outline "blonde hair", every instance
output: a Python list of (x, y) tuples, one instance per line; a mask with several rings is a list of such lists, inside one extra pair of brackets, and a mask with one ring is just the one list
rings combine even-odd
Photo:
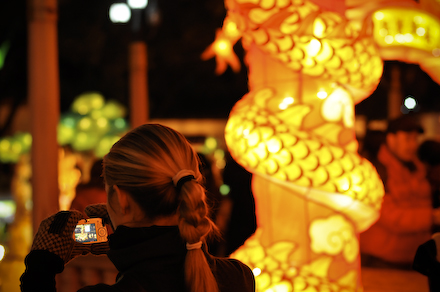
[[(205, 190), (201, 184), (203, 177), (199, 169), (199, 158), (196, 152), (184, 136), (171, 128), (157, 124), (145, 124), (132, 130), (114, 144), (110, 151), (104, 158), (104, 181), (110, 186), (116, 185), (121, 189), (127, 191), (143, 210), (149, 220), (178, 214), (179, 218), (178, 227), (182, 238), (186, 243), (193, 244), (203, 240), (212, 232), (218, 230), (209, 218), (208, 209), (205, 198)], [(217, 292), (218, 286), (202, 249), (188, 250), (185, 260), (185, 280), (188, 290), (192, 292), (208, 291)], [(193, 170), (195, 179), (185, 182), (178, 191), (174, 185), (172, 179), (180, 170)]]

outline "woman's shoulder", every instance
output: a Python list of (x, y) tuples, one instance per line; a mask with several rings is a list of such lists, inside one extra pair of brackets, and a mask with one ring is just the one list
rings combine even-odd
[(128, 277), (123, 277), (123, 280), (117, 281), (117, 283), (113, 285), (102, 284), (99, 284), (91, 286), (87, 286), (77, 291), (78, 292), (130, 292), (134, 291), (139, 292), (146, 292), (146, 290), (136, 281), (132, 278)]
[(251, 269), (245, 264), (242, 262), (238, 260), (233, 258), (219, 257), (213, 257), (216, 266), (219, 267), (227, 269), (238, 270), (244, 270), (244, 271), (252, 273)]
[(118, 290), (114, 287), (112, 285), (102, 284), (103, 283), (91, 286), (86, 286), (77, 291), (78, 292), (116, 292), (121, 290)]
[(240, 261), (235, 259), (230, 258), (226, 258), (212, 257), (212, 268), (218, 283), (220, 291), (255, 291), (255, 279), (252, 270), (246, 265)]

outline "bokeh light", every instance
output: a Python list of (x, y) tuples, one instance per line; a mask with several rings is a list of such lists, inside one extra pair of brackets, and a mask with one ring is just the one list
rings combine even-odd
[(131, 16), (131, 12), (129, 7), (127, 4), (123, 3), (115, 3), (110, 6), (109, 13), (110, 20), (114, 23), (126, 23), (130, 20)]
[(127, 2), (129, 7), (133, 9), (145, 9), (148, 4), (148, 0), (128, 0)]
[[(129, 125), (125, 118), (127, 110), (119, 103), (115, 101), (106, 101), (104, 97), (99, 93), (95, 92), (88, 92), (78, 96), (74, 101), (69, 111), (61, 114), (59, 122), (57, 126), (57, 140), (60, 146), (65, 146), (69, 145), (76, 151), (92, 151), (100, 158), (106, 154), (115, 140), (120, 138), (129, 128)], [(30, 133), (18, 132), (12, 136), (0, 138), (0, 162), (5, 163), (16, 163), (20, 156), (29, 152), (32, 144), (32, 137)]]
[(221, 194), (225, 196), (229, 194), (230, 192), (230, 186), (226, 184), (224, 184), (220, 186), (219, 190)]
[(406, 97), (404, 101), (404, 105), (407, 109), (412, 110), (416, 108), (417, 104), (417, 102), (415, 98), (411, 96), (407, 96), (409, 97)]
[(4, 246), (0, 244), (0, 261), (2, 261), (4, 257), (5, 253), (5, 248)]

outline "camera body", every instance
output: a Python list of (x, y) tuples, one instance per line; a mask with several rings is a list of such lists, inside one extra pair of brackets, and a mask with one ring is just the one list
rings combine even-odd
[(107, 242), (107, 231), (106, 227), (102, 223), (102, 218), (90, 218), (88, 219), (83, 219), (79, 221), (75, 228), (73, 235), (73, 239), (77, 242), (87, 244), (103, 242)]

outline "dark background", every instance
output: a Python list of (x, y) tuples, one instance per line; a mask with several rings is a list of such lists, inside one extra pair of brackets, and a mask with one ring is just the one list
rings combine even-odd
[[(95, 1), (75, 0), (58, 0), (59, 67), (60, 71), (60, 112), (67, 111), (75, 97), (87, 91), (99, 91), (107, 100), (115, 99), (128, 107), (128, 44), (135, 39), (143, 39), (148, 45), (148, 61), (150, 118), (226, 118), (233, 105), (248, 91), (246, 66), (242, 63), (241, 73), (235, 73), (230, 69), (220, 76), (214, 74), (215, 60), (202, 61), (200, 55), (214, 39), (216, 29), (220, 28), (226, 13), (223, 0), (151, 0), (143, 17), (144, 31), (133, 35), (130, 24), (112, 24), (108, 15), (109, 6), (116, 1), (104, 0)], [(0, 105), (9, 104), (14, 109), (26, 103), (27, 89), (27, 39), (26, 0), (0, 0), (0, 45), (6, 40), (11, 45), (0, 73)], [(373, 95), (356, 106), (356, 113), (365, 115), (370, 119), (385, 119), (387, 115), (387, 98), (390, 80), (389, 67), (398, 66), (401, 70), (401, 83), (403, 96), (412, 95), (420, 102), (420, 111), (440, 111), (440, 87), (417, 66), (393, 61), (385, 62), (383, 78)], [(13, 109), (10, 115), (0, 127), (0, 136), (14, 134), (8, 133), (14, 113)], [(239, 58), (243, 60), (243, 50), (238, 42), (235, 48)]]

